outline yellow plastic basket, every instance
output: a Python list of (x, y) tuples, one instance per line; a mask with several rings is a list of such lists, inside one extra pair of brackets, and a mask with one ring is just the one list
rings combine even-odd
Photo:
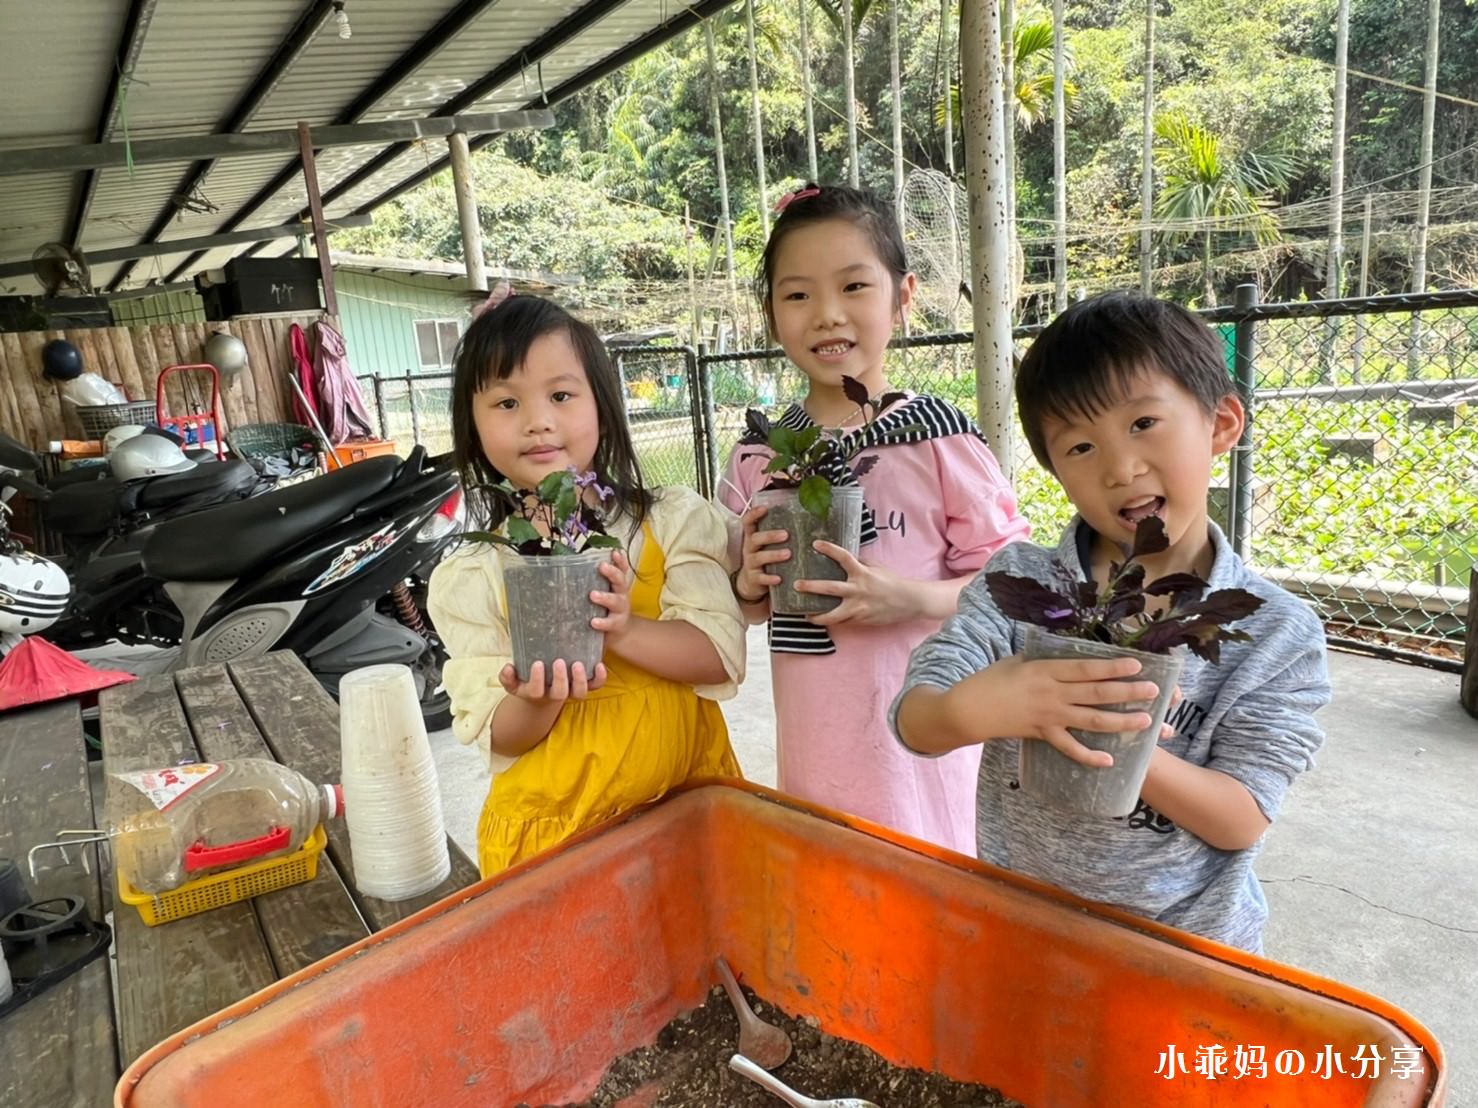
[(116, 875), (120, 900), (137, 908), (145, 924), (151, 927), (170, 922), (311, 880), (316, 876), (319, 857), (326, 845), (326, 835), (321, 823), (300, 848), (286, 855), (249, 864), (188, 881), (176, 889), (154, 894), (138, 891), (120, 872)]

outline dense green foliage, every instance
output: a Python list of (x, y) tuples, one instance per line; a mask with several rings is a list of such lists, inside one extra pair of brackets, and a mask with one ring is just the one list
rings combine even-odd
[[(626, 322), (680, 321), (690, 252), (698, 278), (723, 271), (716, 230), (720, 209), (709, 98), (713, 79), (721, 92), (726, 160), (740, 276), (748, 275), (761, 242), (743, 13), (738, 5), (715, 18), (717, 70), (710, 72), (702, 31), (692, 31), (557, 106), (556, 129), (513, 135), (477, 158), (480, 203), (490, 259), (510, 267), (579, 274), (588, 282), (662, 282), (669, 287)], [(1211, 236), (1167, 233), (1156, 238), (1162, 288), (1188, 300), (1205, 301), (1201, 256), (1209, 245), (1218, 257), (1215, 279), (1222, 292), (1251, 272), (1239, 253), (1277, 237), (1295, 245), (1261, 270), (1285, 298), (1318, 289), (1325, 208), (1282, 210), (1327, 195), (1332, 111), (1333, 0), (1177, 0), (1160, 6), (1156, 27), (1157, 116), (1180, 119), (1215, 143), (1221, 167), (1243, 172), (1274, 158), (1283, 172), (1262, 175), (1252, 200), (1273, 206), (1278, 223), (1235, 222)], [(1076, 288), (1126, 282), (1136, 271), (1144, 0), (1083, 0), (1068, 5), (1066, 21), (1071, 68), (1067, 157), (1071, 280)], [(1352, 0), (1348, 192), (1376, 188), (1377, 287), (1399, 288), (1409, 274), (1406, 251), (1415, 186), (1421, 95), (1371, 78), (1422, 84), (1426, 0)], [(1020, 4), (1016, 10), (1018, 210), (1029, 283), (1050, 280), (1051, 130), (1051, 14), (1039, 4)], [(757, 48), (770, 203), (808, 174), (799, 27), (800, 0), (759, 0)], [(937, 0), (900, 0), (904, 156), (910, 166), (944, 168), (942, 109), (947, 86)], [(855, 69), (862, 181), (892, 191), (887, 4), (859, 2)], [(335, 241), (347, 249), (412, 256), (459, 256), (451, 183), (445, 177), (378, 211), (374, 228), (344, 233)], [(807, 0), (820, 176), (833, 182), (846, 178), (842, 51), (833, 5)], [(1444, 0), (1439, 89), (1454, 97), (1478, 101), (1478, 9), (1463, 0)], [(1478, 180), (1478, 109), (1450, 100), (1438, 101), (1434, 183), (1438, 188)], [(1466, 212), (1438, 205), (1434, 217), (1432, 279), (1456, 284), (1473, 278), (1472, 201)], [(1159, 144), (1161, 188), (1176, 180), (1175, 145), (1166, 135)], [(691, 243), (682, 234), (685, 204), (695, 224)], [(957, 174), (964, 164), (962, 135), (955, 128)]]

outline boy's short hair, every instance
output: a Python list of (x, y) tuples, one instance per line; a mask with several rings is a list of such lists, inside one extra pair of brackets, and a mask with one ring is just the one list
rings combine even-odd
[(1222, 339), (1205, 323), (1181, 305), (1129, 291), (1116, 291), (1101, 294), (1070, 306), (1034, 339), (1015, 376), (1017, 409), (1028, 441), (1037, 460), (1051, 472), (1042, 424), (1049, 418), (1091, 417), (1123, 399), (1131, 378), (1144, 369), (1160, 371), (1190, 393), (1208, 415), (1235, 388), (1225, 364)]

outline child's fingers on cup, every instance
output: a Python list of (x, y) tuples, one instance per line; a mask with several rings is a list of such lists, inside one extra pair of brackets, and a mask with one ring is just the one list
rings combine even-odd
[(1065, 727), (1045, 730), (1042, 741), (1047, 742), (1065, 756), (1082, 764), (1094, 767), (1107, 767), (1113, 764), (1112, 755), (1105, 751), (1097, 751), (1090, 749), (1073, 737)]
[(750, 565), (756, 568), (767, 565), (775, 564), (790, 560), (792, 552), (787, 548), (779, 549), (758, 549), (749, 556)]
[(813, 543), (813, 549), (836, 562), (851, 576), (861, 569), (861, 563), (856, 557), (844, 548), (824, 540), (818, 540)]
[(506, 693), (516, 694), (519, 688), (519, 681), (515, 667), (510, 663), (504, 666), (499, 672), (499, 681)]
[(614, 561), (603, 563), (598, 566), (598, 574), (617, 587), (625, 583), (625, 572), (624, 567)]
[(1162, 723), (1159, 741), (1164, 742), (1173, 738), (1176, 733), (1174, 727), (1169, 722)]
[(742, 521), (746, 527), (753, 527), (768, 511), (768, 505), (754, 505), (747, 509), (742, 516)]
[[(614, 612), (626, 603), (626, 597), (620, 592), (610, 592), (592, 591), (589, 595), (591, 602), (605, 608), (610, 612)], [(599, 619), (604, 617), (595, 617)]]
[(570, 687), (569, 672), (567, 665), (563, 659), (555, 659), (552, 664), (547, 697), (553, 700), (564, 700), (569, 698)]
[(1100, 680), (1075, 683), (1072, 689), (1072, 696), (1075, 703), (1086, 705), (1097, 705), (1121, 703), (1128, 701), (1154, 700), (1159, 694), (1159, 687), (1150, 681)]
[(784, 530), (770, 530), (762, 532), (754, 532), (746, 541), (746, 548), (754, 550), (781, 545), (788, 541), (788, 532)]
[(1113, 733), (1138, 732), (1150, 727), (1152, 720), (1151, 714), (1141, 711), (1131, 711), (1127, 712), (1085, 707), (1078, 707), (1070, 714), (1066, 725), (1080, 730)]
[(793, 586), (797, 592), (845, 598), (856, 592), (856, 586), (848, 581), (837, 581), (821, 579), (802, 579), (794, 582)]
[[(1047, 666), (1059, 681), (1085, 683), (1108, 681), (1133, 676), (1141, 670), (1141, 664), (1136, 658), (1125, 657), (1108, 659), (1055, 659), (1037, 660), (1033, 664)], [(1123, 691), (1121, 687), (1119, 696), (1123, 699)]]
[(570, 697), (574, 699), (583, 699), (588, 691), (588, 683), (583, 662), (576, 661), (570, 668), (569, 687)]
[(545, 695), (546, 687), (546, 667), (544, 661), (536, 661), (531, 664), (528, 679), (523, 684), (524, 695), (536, 699), (541, 698)]

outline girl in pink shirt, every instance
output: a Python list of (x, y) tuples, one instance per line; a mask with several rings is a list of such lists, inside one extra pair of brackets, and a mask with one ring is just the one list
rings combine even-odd
[(884, 351), (916, 294), (895, 216), (887, 204), (863, 189), (808, 186), (786, 197), (762, 258), (757, 289), (773, 335), (810, 382), (806, 398), (788, 407), (777, 421), (798, 431), (817, 424), (841, 434), (859, 434), (878, 461), (860, 477), (865, 503), (860, 559), (824, 542), (816, 548), (844, 566), (847, 580), (800, 582), (798, 589), (842, 598), (835, 610), (806, 619), (769, 613), (767, 587), (780, 581), (767, 568), (789, 557), (785, 531), (763, 530), (764, 507), (750, 507), (752, 495), (766, 486), (767, 448), (746, 445), (735, 449), (727, 466), (720, 499), (742, 519), (743, 547), (733, 588), (750, 623), (769, 620), (780, 790), (967, 854), (975, 855), (975, 793), (980, 750), (972, 746), (935, 759), (913, 756), (891, 736), (886, 710), (901, 684), (911, 650), (954, 612), (960, 589), (1003, 545), (1030, 535), (1008, 483), (971, 419), (934, 396), (902, 394), (869, 425), (843, 390), (842, 377), (856, 378), (874, 399), (889, 391), (884, 372)]

